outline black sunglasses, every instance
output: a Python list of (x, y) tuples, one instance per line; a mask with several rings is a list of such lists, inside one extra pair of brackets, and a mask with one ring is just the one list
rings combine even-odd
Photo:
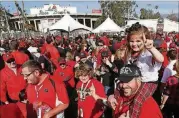
[(60, 65), (67, 65), (64, 63), (62, 63), (58, 65), (62, 66)]
[(9, 59), (5, 62), (10, 63), (15, 62), (15, 59), (13, 58)]

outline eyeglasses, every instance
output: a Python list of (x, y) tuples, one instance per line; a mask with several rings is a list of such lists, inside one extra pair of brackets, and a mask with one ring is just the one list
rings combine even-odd
[(34, 70), (28, 74), (25, 74), (21, 73), (21, 75), (23, 75), (25, 77), (29, 77), (32, 73), (36, 72), (34, 71), (38, 69), (36, 69)]

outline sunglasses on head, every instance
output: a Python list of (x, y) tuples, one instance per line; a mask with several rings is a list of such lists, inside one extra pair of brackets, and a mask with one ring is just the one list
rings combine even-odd
[(5, 62), (10, 63), (15, 62), (15, 59), (13, 58), (9, 59)]

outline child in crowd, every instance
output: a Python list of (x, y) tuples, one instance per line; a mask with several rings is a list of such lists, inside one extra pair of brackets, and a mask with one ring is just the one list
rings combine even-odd
[(103, 106), (104, 105), (99, 102), (96, 101), (90, 94), (90, 88), (92, 85), (94, 86), (96, 90), (96, 94), (101, 97), (106, 98), (106, 97), (103, 85), (96, 79), (95, 79), (91, 76), (93, 75), (93, 71), (92, 67), (87, 64), (83, 63), (84, 64), (80, 64), (79, 66), (75, 71), (75, 75), (77, 79), (78, 77), (80, 81), (78, 82), (76, 87), (78, 95), (78, 114), (79, 118), (98, 118), (102, 115), (104, 110)]
[(136, 97), (135, 95), (135, 101), (134, 99), (132, 108), (135, 108), (129, 110), (130, 114), (130, 118), (138, 118), (140, 113), (141, 112), (139, 112), (143, 103), (147, 98), (153, 94), (157, 87), (158, 77), (158, 71), (160, 70), (163, 60), (164, 62), (164, 58), (162, 55), (153, 45), (153, 41), (151, 38), (149, 30), (144, 26), (138, 23), (134, 23), (128, 30), (127, 43), (127, 47), (125, 55), (125, 60), (124, 58), (125, 64), (136, 64), (140, 69), (142, 76), (142, 82), (144, 83), (143, 86), (140, 87), (139, 94), (138, 93)]

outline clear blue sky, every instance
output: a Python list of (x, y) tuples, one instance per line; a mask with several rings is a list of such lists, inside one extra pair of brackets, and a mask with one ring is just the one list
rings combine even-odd
[[(36, 6), (37, 7), (43, 7), (44, 4), (48, 4), (52, 3), (54, 4), (58, 4), (62, 6), (73, 6), (77, 7), (77, 12), (80, 13), (88, 13), (92, 11), (92, 9), (100, 9), (100, 6), (97, 0), (95, 1), (73, 1), (69, 2), (65, 1), (60, 2), (54, 1), (56, 2), (48, 1), (25, 1), (25, 11), (26, 9), (28, 14), (29, 13), (29, 9)], [(179, 2), (175, 1), (171, 2), (163, 1), (164, 2), (160, 1), (157, 2), (153, 1), (137, 1), (137, 3), (139, 7), (136, 10), (138, 14), (140, 10), (140, 8), (148, 8), (147, 5), (147, 4), (151, 4), (152, 6), (150, 7), (155, 7), (153, 6), (158, 5), (159, 7), (158, 11), (162, 14), (167, 14), (172, 13), (172, 10), (175, 13), (179, 13)], [(11, 11), (11, 13), (12, 13), (16, 12), (16, 8), (14, 2), (7, 1), (5, 2), (1, 2), (2, 5)], [(19, 0), (19, 4), (21, 5), (21, 3)], [(88, 10), (87, 8), (88, 5)]]

